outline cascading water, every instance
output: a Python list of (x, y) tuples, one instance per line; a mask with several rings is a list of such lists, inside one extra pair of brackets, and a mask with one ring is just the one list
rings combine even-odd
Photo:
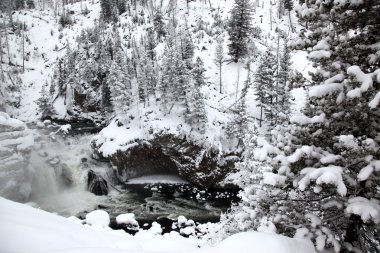
[(87, 170), (82, 167), (82, 158), (90, 156), (91, 152), (89, 145), (92, 136), (88, 135), (71, 137), (64, 139), (60, 137), (53, 139), (45, 135), (40, 142), (40, 147), (35, 148), (31, 153), (30, 166), (32, 170), (32, 175), (31, 194), (30, 201), (35, 203), (39, 207), (45, 210), (62, 214), (67, 216), (74, 215), (87, 210), (92, 210), (102, 201), (101, 197), (95, 195), (87, 191), (87, 184), (86, 180), (87, 174)]

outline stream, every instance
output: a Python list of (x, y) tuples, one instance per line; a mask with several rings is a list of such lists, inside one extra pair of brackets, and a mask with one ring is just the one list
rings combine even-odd
[[(198, 223), (219, 222), (220, 214), (227, 211), (231, 207), (231, 203), (238, 201), (237, 190), (210, 190), (198, 188), (185, 181), (178, 175), (158, 175), (154, 174), (132, 179), (124, 183), (120, 183), (114, 173), (114, 168), (108, 163), (95, 160), (91, 158), (92, 151), (90, 145), (93, 134), (88, 134), (62, 137), (58, 136), (49, 137), (45, 132), (41, 132), (40, 148), (31, 152), (31, 164), (34, 170), (31, 200), (30, 205), (67, 217), (76, 216), (83, 219), (87, 213), (97, 209), (102, 209), (108, 212), (111, 218), (111, 228), (119, 228), (115, 221), (117, 215), (125, 213), (134, 213), (141, 227), (150, 227), (151, 222), (156, 221), (162, 225), (164, 232), (170, 232), (171, 224), (181, 215)], [(109, 194), (101, 197), (87, 191), (87, 174), (90, 169), (105, 178), (109, 187)]]

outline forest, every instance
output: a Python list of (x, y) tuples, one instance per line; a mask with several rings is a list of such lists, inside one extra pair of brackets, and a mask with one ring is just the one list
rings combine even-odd
[[(235, 250), (257, 252), (380, 252), (380, 15), (380, 2), (375, 0), (32, 0), (1, 0), (0, 8), (0, 218), (7, 225), (0, 228), (0, 252), (42, 252), (57, 250), (64, 252), (158, 252), (231, 252)], [(130, 207), (120, 210), (109, 206), (124, 203), (120, 196), (131, 194), (129, 188), (142, 182), (139, 178), (153, 175), (155, 182), (143, 182), (153, 192), (144, 201), (144, 211)], [(215, 212), (215, 219), (188, 215), (177, 202), (161, 216), (159, 205), (167, 205), (180, 189), (184, 199), (192, 198), (204, 213)], [(49, 202), (45, 208), (41, 200), (50, 195), (63, 201), (58, 195), (79, 188), (81, 194), (69, 198), (88, 203), (77, 209), (72, 206), (68, 215), (57, 202)], [(30, 226), (44, 239), (55, 229), (43, 224), (48, 221), (63, 229), (51, 235), (53, 245), (38, 246), (28, 227), (28, 217), (37, 221)], [(227, 200), (226, 209), (218, 209), (215, 201), (220, 195)], [(56, 213), (66, 218), (50, 216), (34, 208)], [(133, 235), (117, 233), (115, 228), (133, 231)], [(153, 201), (165, 189), (172, 194)], [(92, 228), (88, 235), (100, 239), (85, 240), (87, 227)], [(152, 220), (143, 218), (146, 213), (157, 213)], [(161, 223), (157, 217), (169, 219), (171, 226)], [(152, 223), (147, 230), (142, 227), (144, 219)], [(71, 233), (80, 239), (72, 240), (64, 236)], [(169, 233), (163, 233), (164, 226), (174, 229)], [(24, 244), (11, 243), (25, 237)], [(138, 189), (136, 196), (147, 190)], [(150, 242), (153, 247), (141, 246)]]

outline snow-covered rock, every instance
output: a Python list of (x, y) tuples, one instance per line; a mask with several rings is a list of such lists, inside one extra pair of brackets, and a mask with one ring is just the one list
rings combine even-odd
[(91, 212), (86, 215), (86, 224), (93, 225), (97, 225), (103, 227), (107, 227), (110, 223), (110, 219), (109, 215), (106, 211), (102, 210), (96, 210)]

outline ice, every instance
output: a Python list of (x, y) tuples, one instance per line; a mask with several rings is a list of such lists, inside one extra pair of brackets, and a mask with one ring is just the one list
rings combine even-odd
[(180, 177), (176, 175), (169, 175), (171, 174), (165, 175), (158, 174), (154, 175), (149, 175), (136, 178), (129, 179), (126, 183), (129, 184), (154, 184), (158, 183), (173, 184), (188, 184), (188, 182)]
[(86, 215), (86, 224), (93, 225), (97, 225), (103, 227), (107, 227), (110, 223), (110, 219), (109, 215), (106, 211), (102, 210), (96, 210), (91, 212)]

